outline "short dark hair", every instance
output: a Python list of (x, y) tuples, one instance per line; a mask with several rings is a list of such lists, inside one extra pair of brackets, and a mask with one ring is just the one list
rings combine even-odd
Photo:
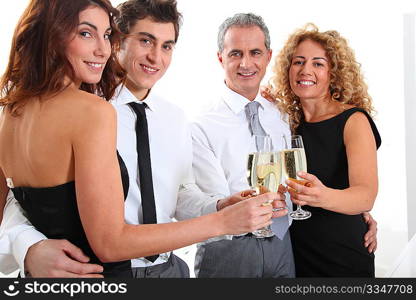
[(120, 13), (116, 20), (119, 30), (124, 34), (129, 34), (131, 28), (135, 25), (137, 21), (149, 17), (156, 22), (165, 23), (173, 23), (175, 32), (175, 43), (177, 40), (179, 35), (179, 31), (182, 21), (182, 15), (178, 12), (176, 0), (129, 0), (116, 6)]

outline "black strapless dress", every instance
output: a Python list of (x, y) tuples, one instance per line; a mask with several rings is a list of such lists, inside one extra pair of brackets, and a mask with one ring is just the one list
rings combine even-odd
[[(75, 186), (75, 182), (73, 181), (58, 186), (42, 188), (20, 187), (11, 188), (15, 197), (26, 213), (28, 219), (37, 230), (41, 232), (50, 239), (66, 239), (81, 249), (90, 258), (90, 262), (102, 265), (104, 269), (103, 273), (104, 277), (132, 277), (131, 266), (130, 260), (110, 263), (102, 263), (93, 252), (87, 240), (80, 218), (77, 205)], [(128, 190), (128, 174), (122, 159), (118, 155), (121, 171), (125, 198)]]

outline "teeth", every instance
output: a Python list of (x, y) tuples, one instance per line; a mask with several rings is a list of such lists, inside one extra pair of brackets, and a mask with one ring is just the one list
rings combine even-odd
[(240, 72), (241, 75), (246, 76), (250, 76), (255, 74), (255, 72), (245, 73)]
[(86, 63), (89, 65), (96, 68), (99, 68), (103, 66), (103, 64), (97, 63)]
[(312, 81), (299, 81), (300, 84), (305, 85), (313, 85), (316, 84)]
[(142, 65), (143, 68), (148, 71), (152, 72), (156, 72), (158, 70), (144, 65)]

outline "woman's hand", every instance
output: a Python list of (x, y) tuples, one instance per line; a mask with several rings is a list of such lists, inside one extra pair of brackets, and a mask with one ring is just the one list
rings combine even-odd
[[(275, 193), (271, 192), (255, 196), (249, 197), (249, 198), (227, 207), (220, 211), (222, 218), (224, 229), (227, 234), (239, 234), (253, 231), (271, 224), (272, 222), (271, 217), (281, 217), (287, 214), (287, 209), (284, 208), (286, 204), (285, 203), (280, 193)], [(277, 211), (273, 211), (273, 207), (279, 208), (283, 208)], [(273, 202), (273, 206), (269, 204)]]
[[(218, 211), (226, 207), (237, 203), (243, 200), (256, 196), (256, 190), (245, 190), (234, 194), (228, 197), (218, 200), (217, 205), (217, 211)], [(282, 216), (280, 215), (282, 214), (274, 213), (281, 210), (286, 207), (285, 202), (285, 197), (284, 193), (287, 192), (287, 188), (282, 185), (279, 185), (278, 191), (276, 194), (276, 199), (271, 202), (273, 210), (273, 218)], [(267, 193), (268, 191), (259, 193), (262, 194)]]
[(298, 205), (308, 205), (314, 207), (319, 207), (324, 208), (328, 206), (328, 202), (330, 198), (328, 195), (331, 189), (327, 187), (314, 175), (304, 172), (298, 172), (297, 175), (303, 180), (286, 180), (286, 185), (287, 183), (289, 193), (291, 197), (292, 202)]
[(269, 102), (274, 103), (276, 102), (276, 98), (273, 97), (270, 88), (267, 86), (261, 86), (260, 89), (261, 96), (269, 101)]

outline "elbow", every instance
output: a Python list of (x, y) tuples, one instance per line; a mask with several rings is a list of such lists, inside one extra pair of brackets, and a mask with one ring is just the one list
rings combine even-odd
[(374, 206), (375, 200), (377, 195), (377, 191), (373, 191), (375, 192), (370, 193), (367, 198), (366, 198), (364, 202), (364, 207), (363, 205), (361, 213), (366, 212), (368, 212), (372, 210)]
[(373, 202), (371, 203), (369, 203), (364, 206), (360, 211), (359, 214), (371, 211), (373, 208)]
[(117, 247), (118, 244), (119, 246), (119, 241), (117, 239), (107, 236), (99, 239), (95, 239), (95, 240), (90, 242), (91, 247), (93, 251), (97, 257), (102, 263), (106, 263), (119, 261), (123, 260), (123, 257), (121, 257), (120, 248), (122, 247)]
[(374, 189), (370, 194), (369, 196), (368, 203), (368, 210), (366, 211), (370, 211), (372, 210), (378, 193), (378, 189)]
[(118, 259), (114, 254), (114, 252), (108, 249), (102, 249), (100, 250), (93, 250), (96, 255), (101, 262), (103, 263), (107, 263), (119, 261), (122, 259)]

